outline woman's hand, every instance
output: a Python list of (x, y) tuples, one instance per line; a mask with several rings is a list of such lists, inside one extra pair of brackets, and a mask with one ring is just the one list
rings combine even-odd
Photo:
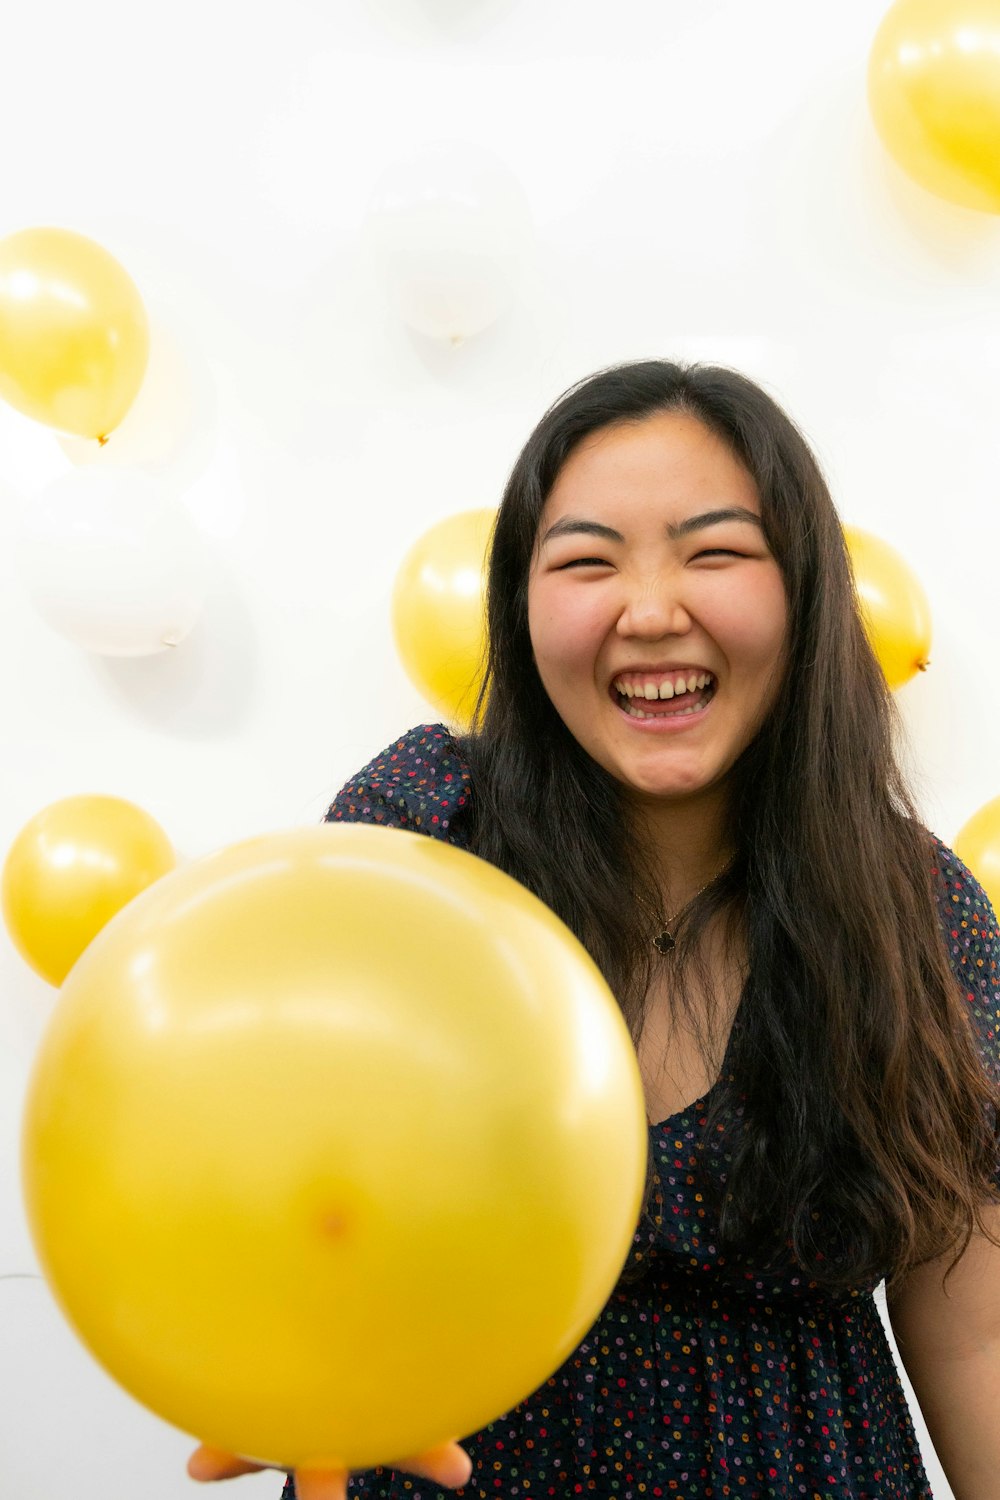
[[(433, 1481), (443, 1488), (461, 1488), (471, 1478), (472, 1464), (470, 1457), (457, 1443), (452, 1442), (410, 1457), (387, 1463), (383, 1467), (403, 1470)], [(188, 1475), (197, 1481), (208, 1482), (230, 1478), (274, 1467), (249, 1461), (227, 1452), (202, 1445), (189, 1458), (187, 1468)], [(346, 1488), (349, 1475), (348, 1470), (300, 1470), (278, 1470), (294, 1474), (298, 1500), (346, 1500)]]

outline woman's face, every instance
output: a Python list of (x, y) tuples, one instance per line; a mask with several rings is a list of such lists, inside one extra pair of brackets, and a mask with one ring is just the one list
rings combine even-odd
[[(537, 671), (560, 718), (589, 755), (625, 786), (646, 797), (677, 799), (718, 786), (758, 731), (779, 693), (786, 661), (787, 601), (783, 578), (758, 522), (761, 512), (756, 483), (725, 442), (689, 413), (668, 412), (595, 432), (573, 451), (559, 472), (540, 519), (528, 590), (529, 629)], [(711, 512), (744, 512), (711, 521)], [(696, 685), (706, 672), (712, 677), (704, 691)]]

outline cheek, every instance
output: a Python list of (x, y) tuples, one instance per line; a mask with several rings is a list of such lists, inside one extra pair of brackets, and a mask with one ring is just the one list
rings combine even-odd
[(787, 606), (783, 584), (779, 579), (765, 586), (731, 593), (720, 599), (714, 617), (720, 640), (728, 640), (748, 667), (769, 671), (783, 651), (787, 633)]
[(528, 610), (529, 632), (536, 665), (543, 679), (553, 680), (562, 676), (572, 676), (583, 671), (591, 673), (595, 657), (607, 632), (606, 610), (602, 610), (596, 590), (578, 590), (562, 593), (540, 587), (536, 592), (529, 591)]

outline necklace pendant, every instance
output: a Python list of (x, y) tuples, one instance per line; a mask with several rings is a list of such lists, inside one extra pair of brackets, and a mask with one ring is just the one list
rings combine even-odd
[(661, 954), (665, 954), (672, 950), (675, 946), (675, 940), (668, 930), (664, 928), (659, 935), (652, 939), (653, 944)]

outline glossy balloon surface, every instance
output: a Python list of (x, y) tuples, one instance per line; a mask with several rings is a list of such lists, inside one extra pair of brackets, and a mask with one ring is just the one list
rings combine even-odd
[(929, 666), (932, 629), (929, 603), (922, 584), (895, 548), (881, 538), (856, 527), (845, 527), (845, 533), (868, 634), (890, 688), (895, 690)]
[(326, 825), (255, 838), (173, 872), (107, 925), (68, 979), (30, 1080), (23, 1135), (24, 1198), (40, 1261), (59, 1302), (89, 1349), (125, 1388), (164, 1418), (214, 1447), (289, 1467), (366, 1467), (480, 1428), (541, 1385), (585, 1335), (613, 1288), (632, 1242), (644, 1180), (648, 1126), (637, 1060), (622, 1015), (590, 957), (546, 907), (491, 865), (424, 835), (363, 825)]
[(886, 14), (875, 37), (869, 60), (868, 88), (871, 111), (879, 136), (899, 165), (924, 188), (953, 203), (993, 213), (1000, 212), (1000, 0), (898, 0)]
[(49, 984), (60, 985), (77, 959), (103, 926), (140, 892), (175, 866), (175, 854), (166, 833), (147, 812), (125, 799), (102, 795), (78, 795), (56, 801), (36, 814), (17, 835), (7, 855), (0, 885), (4, 918), (11, 938), (21, 955)]
[(149, 358), (148, 318), (137, 287), (120, 263), (102, 246), (75, 232), (57, 228), (25, 229), (0, 240), (0, 395), (24, 414), (67, 433), (103, 439), (121, 422), (139, 390)]
[(961, 828), (953, 843), (953, 849), (984, 888), (994, 909), (1000, 911), (1000, 797), (996, 797), (977, 810)]
[(485, 598), (488, 549), (497, 512), (492, 508), (460, 512), (435, 524), (411, 546), (396, 576), (392, 601), (393, 632), (401, 660), (415, 686), (453, 726), (468, 728), (482, 676), (486, 644)]

